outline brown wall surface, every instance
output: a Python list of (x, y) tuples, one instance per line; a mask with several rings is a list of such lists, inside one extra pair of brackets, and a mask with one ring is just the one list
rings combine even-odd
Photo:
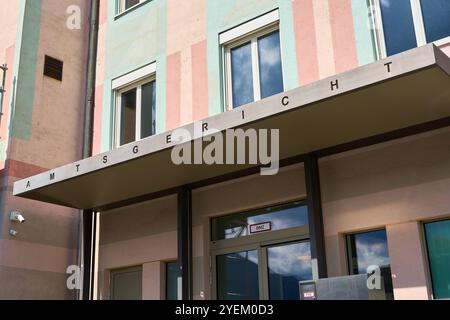
[[(82, 146), (82, 134), (84, 111), (84, 99), (88, 28), (87, 21), (89, 2), (84, 0), (61, 0), (55, 1), (43, 0), (39, 10), (36, 14), (38, 21), (23, 19), (20, 23), (37, 25), (38, 33), (36, 56), (29, 52), (20, 55), (22, 64), (28, 59), (35, 59), (35, 70), (22, 70), (17, 79), (18, 83), (25, 80), (34, 84), (34, 93), (26, 86), (17, 86), (16, 98), (26, 96), (32, 97), (31, 111), (21, 103), (13, 104), (15, 120), (30, 119), (31, 124), (28, 128), (25, 124), (16, 132), (17, 126), (11, 125), (8, 137), (1, 137), (7, 140), (5, 168), (0, 173), (1, 190), (0, 247), (0, 298), (15, 299), (74, 299), (77, 292), (68, 290), (66, 285), (67, 275), (66, 270), (69, 265), (78, 265), (79, 211), (23, 199), (12, 196), (12, 185), (17, 180), (80, 159)], [(45, 54), (64, 61), (63, 78), (61, 82), (43, 75)], [(70, 30), (66, 24), (68, 16), (67, 7), (77, 5), (81, 10), (81, 29)], [(9, 215), (12, 210), (19, 210), (27, 220), (22, 224), (10, 221)], [(19, 233), (13, 238), (9, 233), (10, 228), (15, 230)], [(27, 1), (25, 5), (30, 6), (33, 2)], [(7, 1), (18, 4), (23, 1)], [(15, 41), (21, 41), (20, 37)]]

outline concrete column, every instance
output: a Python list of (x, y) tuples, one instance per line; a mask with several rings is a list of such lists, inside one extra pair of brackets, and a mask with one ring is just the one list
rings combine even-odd
[(425, 300), (430, 298), (430, 285), (428, 279), (428, 271), (425, 253), (422, 243), (422, 238), (421, 225), (417, 222), (410, 222), (401, 224), (387, 225), (387, 233), (389, 253), (393, 282), (395, 300)]
[(165, 300), (165, 264), (159, 261), (155, 262), (147, 263), (143, 265), (142, 288), (142, 296), (143, 300)]

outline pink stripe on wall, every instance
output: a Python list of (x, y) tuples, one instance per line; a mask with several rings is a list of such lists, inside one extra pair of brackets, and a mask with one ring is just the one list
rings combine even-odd
[(446, 55), (450, 57), (450, 44), (446, 45), (439, 47)]
[(317, 45), (315, 35), (314, 13), (313, 8), (313, 0), (293, 0), (293, 7), (294, 23), (296, 42), (296, 50), (298, 65), (298, 72), (300, 85), (304, 85), (319, 80), (319, 70), (317, 54)]
[(110, 1), (106, 0), (100, 0), (100, 4), (99, 19), (99, 25), (101, 25), (107, 22), (108, 3)]
[(180, 107), (181, 99), (180, 101), (181, 89), (181, 52), (177, 52), (172, 54), (167, 57), (167, 82), (166, 113), (166, 130), (170, 130), (175, 128), (179, 126), (180, 122)]
[(208, 117), (209, 114), (208, 109), (208, 85), (207, 62), (207, 44), (206, 40), (205, 40), (191, 46), (192, 66), (193, 105), (193, 120), (197, 121)]
[(353, 20), (351, 4), (351, 0), (329, 0), (330, 19), (333, 41), (334, 52), (336, 71), (338, 73), (345, 72), (358, 66)]
[(9, 104), (11, 96), (12, 90), (12, 80), (14, 60), (15, 51), (15, 47), (14, 45), (7, 48), (5, 56), (6, 63), (9, 69), (7, 70), (6, 79), (5, 92), (4, 96), (2, 109), (3, 113), (1, 121), (0, 134), (0, 139), (7, 139), (7, 131), (9, 115), (10, 108), (10, 104)]
[(101, 152), (102, 130), (102, 124), (103, 90), (103, 84), (96, 87), (94, 114), (94, 121), (93, 144), (93, 155), (99, 154)]

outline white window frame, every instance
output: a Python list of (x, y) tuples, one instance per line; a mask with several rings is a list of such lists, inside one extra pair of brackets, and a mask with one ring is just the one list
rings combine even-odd
[[(131, 90), (136, 89), (136, 108), (135, 131), (135, 139), (132, 143), (138, 141), (142, 139), (141, 134), (141, 125), (142, 103), (142, 87), (146, 84), (156, 81), (156, 75), (155, 73), (145, 78), (134, 82), (122, 87), (115, 89), (115, 106), (114, 141), (114, 147), (117, 148), (124, 146), (120, 144), (121, 124), (121, 118), (122, 96), (125, 93)], [(153, 121), (157, 121), (154, 118)]]
[[(223, 61), (224, 79), (224, 84), (225, 109), (226, 111), (233, 110), (232, 74), (231, 61), (231, 50), (244, 44), (249, 42), (251, 43), (252, 59), (253, 86), (254, 102), (261, 100), (261, 95), (259, 67), (259, 63), (258, 40), (259, 38), (274, 32), (279, 31), (279, 20), (273, 22), (261, 29), (234, 39), (228, 42), (222, 43), (224, 57)], [(281, 41), (281, 34), (280, 37), (280, 50), (282, 50)], [(283, 65), (283, 60), (281, 60), (282, 70), (284, 70)], [(283, 75), (283, 88), (284, 86), (284, 73)]]
[[(223, 32), (219, 34), (219, 44), (221, 47), (222, 57), (221, 62), (223, 71), (222, 76), (223, 86), (222, 86), (224, 101), (224, 110), (228, 111), (233, 109), (232, 89), (231, 58), (231, 49), (239, 46), (247, 42), (251, 42), (252, 50), (253, 89), (254, 95), (254, 101), (260, 100), (259, 62), (259, 58), (254, 59), (258, 56), (258, 47), (257, 38), (275, 31), (279, 30), (279, 22), (280, 20), (279, 9), (276, 9), (265, 14), (244, 23), (229, 30)], [(280, 36), (280, 49), (282, 52), (281, 39), (281, 33)], [(257, 85), (255, 88), (255, 80), (257, 80)], [(282, 59), (282, 69), (284, 70)]]
[[(374, 25), (376, 44), (377, 56), (378, 60), (382, 59), (387, 57), (387, 53), (384, 30), (382, 18), (380, 0), (370, 0), (370, 3), (373, 9), (373, 18), (372, 22)], [(420, 0), (410, 0), (411, 7), (414, 26), (417, 43), (417, 47), (422, 46), (427, 44), (425, 28), (423, 18), (422, 10)], [(450, 43), (450, 36), (433, 42), (435, 45), (440, 46), (447, 43)]]
[(149, 0), (139, 0), (139, 3), (129, 8), (125, 9), (125, 1), (127, 0), (116, 0), (116, 6), (117, 10), (116, 15), (120, 15), (123, 13), (133, 9), (134, 8)]

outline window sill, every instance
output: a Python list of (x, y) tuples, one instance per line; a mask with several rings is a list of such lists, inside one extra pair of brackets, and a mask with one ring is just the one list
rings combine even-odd
[(116, 20), (133, 11), (134, 11), (144, 5), (152, 1), (153, 0), (145, 0), (141, 2), (119, 13), (118, 13), (114, 16), (114, 20)]
[(450, 36), (443, 38), (439, 40), (433, 42), (433, 44), (434, 44), (439, 47), (444, 46), (450, 44)]

